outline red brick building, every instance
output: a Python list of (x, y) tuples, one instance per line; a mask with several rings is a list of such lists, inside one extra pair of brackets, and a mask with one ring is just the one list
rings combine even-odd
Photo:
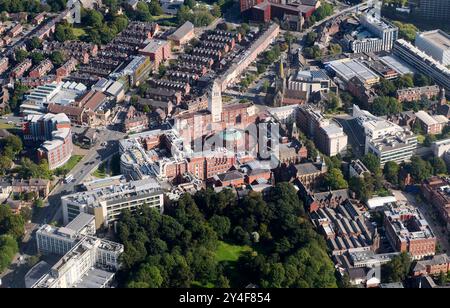
[(232, 170), (227, 172), (218, 174), (214, 176), (212, 180), (213, 180), (215, 185), (221, 187), (239, 187), (244, 185), (244, 174), (236, 170)]
[(437, 211), (441, 219), (446, 222), (448, 231), (450, 228), (450, 183), (443, 179), (439, 177), (433, 177), (424, 181), (421, 186), (421, 190), (424, 197)]
[(50, 60), (46, 59), (47, 60), (44, 60), (38, 65), (33, 69), (30, 71), (29, 76), (29, 77), (34, 78), (39, 78), (46, 75), (48, 73), (52, 70), (54, 66)]
[(31, 59), (26, 59), (15, 67), (10, 74), (10, 77), (13, 78), (19, 78), (23, 76), (25, 72), (29, 70), (32, 66), (32, 62)]
[(401, 89), (396, 91), (397, 99), (401, 102), (408, 102), (421, 100), (423, 98), (431, 99), (438, 96), (438, 95), (440, 91), (439, 87), (435, 85), (431, 86), (428, 86), (411, 88)]
[(392, 246), (399, 252), (408, 252), (414, 260), (422, 259), (428, 256), (435, 256), (437, 239), (427, 222), (416, 208), (408, 205), (392, 205), (389, 210), (384, 211), (384, 225), (387, 237)]
[(144, 55), (149, 57), (152, 62), (154, 62), (154, 68), (157, 69), (161, 63), (167, 60), (171, 57), (171, 47), (169, 42), (164, 40), (154, 39), (147, 44), (147, 46), (140, 50), (139, 51), (140, 54)]
[(61, 78), (69, 76), (72, 71), (74, 71), (78, 62), (75, 58), (70, 58), (69, 60), (56, 70), (56, 73), (57, 77)]
[(427, 275), (436, 276), (442, 273), (447, 274), (450, 270), (450, 259), (446, 253), (434, 256), (432, 259), (428, 260), (418, 261), (413, 269), (413, 276), (423, 276)]
[(71, 123), (68, 117), (64, 114), (49, 114), (42, 115), (30, 115), (25, 118), (25, 122), (23, 126), (23, 130), (24, 140), (27, 142), (43, 142), (37, 150), (37, 155), (39, 160), (45, 159), (48, 161), (49, 169), (53, 170), (65, 164), (70, 158), (73, 150), (71, 126)]
[(15, 25), (9, 32), (9, 35), (13, 38), (17, 36), (22, 33), (23, 29), (23, 26), (20, 24)]

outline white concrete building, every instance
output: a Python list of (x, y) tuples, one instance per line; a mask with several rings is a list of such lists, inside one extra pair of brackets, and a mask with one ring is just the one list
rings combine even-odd
[(142, 180), (127, 182), (123, 181), (118, 185), (110, 185), (111, 179), (105, 179), (103, 185), (97, 182), (97, 187), (92, 190), (64, 196), (61, 198), (64, 223), (70, 222), (81, 213), (88, 213), (95, 216), (95, 225), (97, 229), (117, 220), (121, 214), (123, 210), (128, 209), (132, 211), (144, 204), (149, 207), (156, 208), (163, 211), (164, 197), (163, 191), (159, 183), (153, 178), (147, 178)]
[(414, 153), (418, 145), (417, 138), (408, 128), (401, 127), (393, 123), (375, 116), (368, 112), (354, 105), (353, 110), (353, 116), (364, 131), (365, 135), (365, 153), (371, 153), (377, 156), (380, 160), (382, 166), (389, 161), (400, 163), (410, 160)]
[(49, 254), (62, 256), (60, 260), (47, 272), (40, 273), (43, 276), (38, 279), (32, 277), (33, 268), (26, 276), (26, 286), (33, 288), (103, 288), (108, 287), (120, 265), (119, 257), (124, 252), (124, 245), (95, 237), (95, 216), (82, 213), (64, 227), (57, 228), (50, 225), (44, 225), (40, 227), (36, 233), (36, 237), (38, 252), (45, 255)]
[(439, 29), (420, 33), (416, 34), (415, 46), (418, 48), (445, 66), (450, 65), (450, 35)]

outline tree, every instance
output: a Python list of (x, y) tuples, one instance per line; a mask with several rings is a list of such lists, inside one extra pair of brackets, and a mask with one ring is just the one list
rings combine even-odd
[(10, 148), (13, 154), (16, 155), (20, 153), (23, 149), (23, 145), (22, 141), (19, 136), (13, 135), (9, 135), (9, 136), (5, 138), (4, 142), (5, 146), (5, 148)]
[(312, 31), (306, 35), (305, 42), (306, 46), (310, 46), (309, 47), (313, 46), (318, 36), (318, 34), (316, 32)]
[(421, 182), (431, 177), (433, 173), (433, 169), (430, 163), (425, 161), (419, 157), (414, 155), (411, 159), (411, 163), (407, 166), (407, 169), (411, 174), (415, 181), (420, 183)]
[(339, 44), (335, 44), (331, 43), (329, 46), (330, 54), (333, 55), (337, 55), (342, 53), (342, 48)]
[(396, 114), (400, 113), (402, 110), (402, 106), (400, 102), (394, 97), (382, 96), (378, 97), (376, 97), (371, 105), (371, 111), (374, 115), (381, 116)]
[(341, 107), (342, 103), (339, 97), (333, 93), (330, 93), (328, 98), (326, 102), (327, 107), (331, 112), (335, 112), (337, 109)]
[(15, 215), (8, 206), (4, 205), (0, 205), (0, 234), (8, 234), (15, 238), (15, 239), (19, 239), (23, 236), (25, 223), (23, 219), (20, 215)]
[(295, 38), (290, 31), (286, 31), (284, 35), (284, 38), (287, 44), (290, 45), (291, 45)]
[(412, 42), (415, 40), (416, 34), (419, 30), (417, 27), (412, 24), (406, 23), (407, 24), (398, 21), (394, 21), (393, 24), (399, 28), (399, 38), (401, 38), (406, 40)]
[(160, 288), (163, 282), (163, 278), (161, 275), (160, 271), (156, 266), (152, 266), (149, 264), (144, 263), (139, 269), (136, 275), (134, 282), (136, 282), (145, 283), (147, 288)]
[(362, 160), (363, 164), (373, 173), (375, 173), (379, 172), (380, 168), (380, 162), (379, 158), (375, 155), (371, 153), (369, 153), (363, 157)]
[(398, 89), (406, 88), (410, 88), (414, 87), (414, 82), (413, 75), (409, 74), (406, 74), (400, 77), (395, 81), (395, 85), (396, 85)]
[(384, 175), (387, 181), (395, 185), (398, 185), (399, 181), (399, 177), (400, 167), (396, 162), (390, 161), (391, 162), (387, 162), (384, 167)]
[(31, 220), (32, 216), (32, 209), (29, 207), (23, 207), (20, 212), (20, 214), (25, 222), (27, 222)]
[(230, 283), (229, 279), (225, 276), (224, 275), (220, 275), (217, 280), (216, 285), (217, 288), (230, 288)]
[(0, 158), (0, 175), (5, 175), (10, 169), (12, 165), (12, 161), (10, 157), (3, 155), (1, 155)]
[(270, 86), (270, 82), (268, 80), (264, 80), (262, 87), (262, 91), (265, 93), (267, 93)]
[(164, 76), (167, 70), (167, 67), (163, 64), (162, 63), (159, 65), (158, 72), (159, 76), (162, 77)]
[(209, 223), (214, 230), (217, 234), (219, 239), (224, 239), (228, 234), (230, 230), (231, 226), (230, 219), (225, 216), (213, 215), (209, 221)]
[(11, 263), (15, 255), (19, 251), (17, 242), (12, 236), (8, 235), (0, 235), (0, 273), (2, 273)]
[(30, 57), (34, 65), (37, 65), (45, 59), (45, 57), (42, 53), (38, 52), (34, 52), (30, 54)]
[(50, 5), (52, 11), (55, 12), (59, 12), (65, 9), (66, 9), (67, 5), (67, 0), (50, 0), (46, 3)]
[(220, 17), (221, 15), (221, 9), (219, 5), (215, 4), (214, 3), (211, 11), (211, 14), (216, 17)]
[(421, 73), (415, 73), (414, 76), (414, 85), (417, 87), (429, 86), (432, 83), (430, 78), (427, 76)]
[(19, 49), (15, 51), (15, 59), (17, 62), (21, 62), (25, 60), (28, 56), (28, 52), (26, 50), (22, 49)]
[(195, 0), (184, 0), (184, 5), (191, 9), (193, 9), (196, 5), (197, 4)]
[(327, 17), (328, 16), (332, 15), (333, 11), (333, 6), (329, 3), (325, 2), (321, 4), (321, 6), (313, 13), (313, 17), (314, 15), (316, 21), (319, 21)]
[(40, 49), (42, 45), (42, 41), (37, 37), (34, 37), (28, 41), (28, 45), (31, 50), (36, 49)]
[(37, 198), (34, 203), (34, 206), (40, 208), (44, 206), (44, 203), (42, 199), (41, 198)]
[(383, 270), (384, 274), (382, 277), (384, 281), (391, 282), (402, 282), (407, 276), (410, 270), (411, 265), (412, 261), (408, 253), (404, 252), (399, 255), (394, 257), (390, 262), (386, 264)]
[(305, 48), (304, 51), (305, 56), (308, 58), (313, 59), (317, 59), (321, 57), (322, 56), (322, 52), (320, 48), (318, 46), (314, 45), (315, 46)]
[(370, 199), (372, 198), (374, 191), (375, 187), (374, 186), (374, 181), (371, 175), (366, 173), (363, 178), (357, 177), (352, 177), (349, 181), (349, 187), (356, 195), (358, 199), (363, 201), (365, 202)]
[(388, 80), (384, 78), (382, 78), (379, 83), (375, 86), (375, 88), (377, 92), (380, 96), (394, 96), (397, 89), (396, 88), (395, 84), (390, 80)]
[(344, 189), (348, 188), (348, 184), (345, 180), (341, 170), (334, 168), (330, 170), (329, 170), (325, 176), (325, 185), (329, 187), (329, 188), (333, 190)]
[(74, 35), (73, 29), (69, 24), (65, 23), (61, 23), (56, 26), (55, 33), (55, 39), (60, 42), (62, 42), (70, 40), (75, 40), (76, 38), (75, 33)]
[(64, 54), (60, 51), (55, 51), (50, 55), (50, 59), (55, 66), (62, 66), (60, 65), (64, 64), (65, 60)]
[(431, 134), (427, 134), (425, 137), (423, 145), (426, 147), (431, 147), (433, 143), (437, 140), (436, 136)]
[(91, 27), (98, 28), (102, 27), (103, 23), (103, 15), (99, 12), (95, 10), (85, 10), (85, 15), (83, 19), (82, 20), (85, 25)]
[(112, 26), (116, 28), (117, 32), (117, 33), (121, 32), (127, 27), (129, 22), (128, 18), (124, 15), (118, 15), (120, 16), (115, 16), (112, 22)]
[(354, 98), (350, 93), (344, 91), (340, 91), (340, 96), (343, 106), (348, 109), (349, 108), (353, 107), (354, 103), (355, 105)]
[[(158, 0), (153, 0), (147, 5), (149, 6), (149, 10), (151, 14), (151, 15), (156, 16), (162, 15), (164, 13), (162, 8)], [(220, 8), (219, 9), (220, 11)]]
[(146, 113), (150, 113), (150, 111), (151, 111), (149, 106), (148, 105), (144, 105), (143, 108), (143, 112)]
[(436, 157), (435, 157), (431, 159), (431, 164), (433, 168), (434, 172), (435, 175), (446, 174), (448, 173), (447, 166), (445, 162), (442, 158)]
[(438, 283), (436, 283), (440, 286), (445, 286), (447, 283), (447, 276), (448, 276), (446, 272), (442, 271), (439, 274), (438, 279)]

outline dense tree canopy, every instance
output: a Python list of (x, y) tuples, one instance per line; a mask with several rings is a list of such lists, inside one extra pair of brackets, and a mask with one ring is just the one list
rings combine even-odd
[(18, 246), (17, 242), (12, 236), (8, 235), (0, 235), (0, 273), (1, 273), (9, 266), (18, 250)]
[(376, 97), (371, 105), (371, 113), (377, 116), (382, 116), (396, 114), (400, 113), (402, 110), (402, 104), (394, 97), (382, 96), (380, 97)]
[(6, 234), (10, 235), (15, 239), (19, 239), (23, 236), (24, 232), (24, 225), (25, 223), (23, 217), (19, 215), (15, 215), (11, 210), (9, 206), (5, 205), (0, 205), (0, 234)]
[(386, 282), (402, 282), (406, 278), (409, 273), (411, 266), (412, 261), (408, 253), (403, 252), (399, 255), (394, 257), (390, 262), (385, 265), (382, 271), (382, 280)]
[(330, 170), (329, 170), (325, 176), (325, 184), (329, 189), (333, 190), (344, 189), (348, 188), (348, 184), (345, 179), (343, 175), (341, 170), (334, 168)]
[[(156, 211), (144, 207), (135, 214), (124, 212), (118, 226), (119, 240), (125, 244), (125, 252), (122, 257), (124, 270), (119, 276), (127, 287), (188, 287), (194, 285), (212, 284), (218, 287), (238, 286), (242, 287), (249, 283), (254, 283), (266, 287), (335, 287), (334, 267), (326, 252), (325, 242), (312, 228), (304, 213), (303, 207), (293, 186), (285, 182), (275, 186), (265, 200), (260, 193), (251, 193), (239, 201), (229, 189), (216, 194), (213, 190), (202, 190), (192, 197), (186, 194), (176, 203), (167, 207), (163, 215)], [(239, 245), (248, 245), (253, 249), (242, 255), (235, 266), (217, 261), (216, 252), (219, 239)], [(236, 282), (236, 271), (240, 272)]]

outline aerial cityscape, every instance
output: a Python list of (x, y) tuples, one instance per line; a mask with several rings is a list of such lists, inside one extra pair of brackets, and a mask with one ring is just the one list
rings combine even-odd
[[(271, 293), (256, 290), (279, 288), (450, 288), (450, 0), (0, 0), (0, 288), (189, 288), (205, 290), (239, 288), (249, 293), (223, 293), (220, 302), (270, 303)], [(186, 294), (178, 298), (179, 303), (217, 303), (220, 297)]]

